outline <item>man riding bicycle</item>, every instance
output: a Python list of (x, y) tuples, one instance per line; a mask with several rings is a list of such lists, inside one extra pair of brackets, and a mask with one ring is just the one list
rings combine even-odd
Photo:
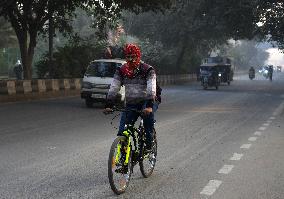
[[(119, 91), (121, 86), (124, 85), (125, 87), (126, 109), (133, 109), (144, 112), (143, 113), (142, 117), (146, 135), (146, 149), (151, 150), (152, 146), (154, 122), (154, 113), (157, 109), (156, 88), (156, 75), (155, 71), (152, 66), (146, 64), (141, 61), (141, 52), (138, 46), (134, 44), (126, 44), (124, 48), (125, 59), (127, 63), (122, 66), (116, 70), (113, 81), (110, 87), (107, 97), (107, 101), (106, 106), (104, 112), (111, 112), (117, 95)], [(131, 112), (124, 112), (122, 113), (119, 127), (118, 136), (121, 136), (123, 132), (125, 124), (131, 123), (134, 124), (137, 120), (139, 116), (139, 113), (129, 111)]]

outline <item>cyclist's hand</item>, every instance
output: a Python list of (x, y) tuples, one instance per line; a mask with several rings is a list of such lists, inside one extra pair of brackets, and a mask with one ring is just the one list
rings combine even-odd
[(109, 114), (113, 112), (113, 109), (109, 108), (105, 108), (103, 111), (104, 114)]
[(151, 107), (147, 107), (149, 108), (145, 108), (143, 111), (143, 113), (146, 115), (150, 115), (148, 114), (152, 113), (152, 111), (153, 111)]

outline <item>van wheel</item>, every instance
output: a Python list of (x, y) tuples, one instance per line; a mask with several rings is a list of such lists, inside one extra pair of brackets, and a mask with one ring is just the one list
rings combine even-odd
[(90, 99), (85, 99), (85, 103), (88, 108), (92, 108), (93, 106), (93, 101)]

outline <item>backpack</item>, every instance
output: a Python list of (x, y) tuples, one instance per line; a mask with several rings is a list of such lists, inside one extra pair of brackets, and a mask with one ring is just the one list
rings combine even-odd
[[(151, 70), (156, 70), (153, 67), (147, 64), (143, 63), (141, 63), (139, 67), (139, 72), (137, 73), (141, 72), (142, 73), (142, 77), (145, 78), (145, 81), (148, 74)], [(156, 102), (161, 103), (161, 97), (162, 89), (159, 84), (158, 80), (156, 78), (156, 94), (155, 101), (158, 101)], [(120, 76), (124, 77), (123, 75)]]

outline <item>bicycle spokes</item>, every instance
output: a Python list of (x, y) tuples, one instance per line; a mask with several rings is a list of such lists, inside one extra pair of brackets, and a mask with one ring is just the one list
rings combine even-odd
[(153, 146), (151, 151), (147, 151), (143, 150), (143, 157), (142, 161), (139, 162), (140, 168), (140, 170), (142, 174), (145, 178), (149, 177), (153, 172), (156, 163), (157, 151), (157, 141), (158, 140), (154, 139)]
[(118, 137), (113, 143), (110, 151), (109, 158), (109, 168), (108, 172), (109, 180), (112, 190), (116, 193), (119, 194), (123, 193), (127, 187), (129, 183), (131, 174), (131, 155), (128, 155), (128, 158), (127, 155), (127, 151), (132, 152), (128, 149), (127, 145), (126, 138), (124, 138)]

